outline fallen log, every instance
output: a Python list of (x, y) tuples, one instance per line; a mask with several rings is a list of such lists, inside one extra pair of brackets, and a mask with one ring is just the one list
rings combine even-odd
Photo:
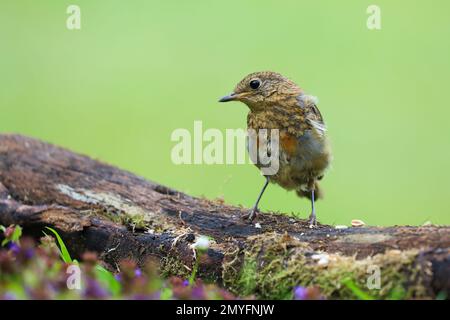
[(332, 226), (319, 224), (316, 229), (310, 229), (307, 221), (283, 214), (263, 213), (258, 218), (258, 225), (243, 221), (240, 217), (248, 209), (227, 205), (222, 202), (193, 197), (92, 159), (34, 139), (17, 135), (0, 135), (0, 225), (20, 224), (27, 234), (40, 238), (44, 226), (52, 226), (58, 230), (72, 254), (78, 258), (87, 250), (97, 252), (102, 260), (111, 270), (115, 270), (120, 259), (131, 259), (142, 265), (149, 258), (159, 259), (163, 275), (189, 276), (196, 259), (191, 245), (202, 234), (212, 239), (206, 254), (199, 256), (199, 276), (207, 281), (217, 282), (239, 294), (268, 298), (288, 298), (294, 286), (319, 286), (323, 294), (329, 298), (355, 298), (354, 293), (346, 283), (351, 282), (376, 298), (402, 297), (407, 298), (425, 298), (448, 297), (450, 292), (450, 226), (425, 226), (365, 227), (337, 229)]

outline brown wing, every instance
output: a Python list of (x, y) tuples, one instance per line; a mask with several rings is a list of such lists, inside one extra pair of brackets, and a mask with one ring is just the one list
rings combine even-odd
[(304, 109), (305, 118), (310, 125), (315, 128), (321, 133), (326, 132), (326, 127), (322, 116), (317, 106), (317, 98), (312, 96), (306, 95), (300, 95), (298, 99), (300, 107)]

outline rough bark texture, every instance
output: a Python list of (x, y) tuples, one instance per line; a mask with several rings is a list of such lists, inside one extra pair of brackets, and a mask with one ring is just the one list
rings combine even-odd
[(315, 229), (310, 229), (306, 221), (282, 215), (262, 214), (257, 217), (260, 228), (239, 219), (246, 209), (227, 205), (221, 202), (196, 198), (144, 179), (125, 171), (37, 140), (17, 135), (0, 135), (0, 225), (20, 224), (28, 234), (39, 237), (44, 226), (52, 226), (59, 231), (73, 255), (78, 258), (86, 250), (97, 251), (102, 259), (113, 271), (121, 259), (133, 259), (142, 265), (150, 256), (161, 260), (161, 269), (166, 274), (188, 275), (195, 259), (191, 245), (200, 234), (214, 238), (206, 254), (199, 256), (199, 276), (205, 279), (217, 281), (239, 294), (254, 294), (261, 297), (272, 298), (285, 298), (296, 284), (320, 286), (325, 295), (334, 298), (352, 298), (353, 291), (344, 284), (348, 278), (364, 289), (373, 266), (380, 269), (381, 289), (366, 290), (375, 297), (388, 298), (401, 291), (403, 297), (434, 298), (438, 294), (448, 296), (450, 289), (450, 226), (412, 227), (408, 226), (337, 229), (327, 225), (320, 225)]

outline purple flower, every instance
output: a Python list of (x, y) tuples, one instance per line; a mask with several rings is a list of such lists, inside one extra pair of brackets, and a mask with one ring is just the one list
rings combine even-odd
[(10, 292), (6, 292), (1, 298), (1, 299), (6, 300), (15, 300), (17, 299), (15, 294)]
[(25, 259), (29, 259), (28, 260), (34, 257), (35, 252), (33, 248), (26, 248), (28, 249), (24, 250), (24, 255)]
[(140, 277), (142, 274), (142, 272), (140, 268), (136, 268), (135, 271), (135, 275), (136, 277)]
[(96, 280), (92, 279), (88, 279), (87, 282), (87, 287), (84, 293), (85, 297), (88, 298), (95, 298), (100, 299), (109, 297), (108, 296), (108, 292), (102, 287), (100, 285)]
[(114, 274), (114, 278), (118, 281), (120, 282), (122, 279), (120, 274), (116, 274), (115, 276)]
[(7, 244), (7, 248), (12, 252), (15, 254), (18, 254), (20, 251), (20, 247), (14, 242), (10, 242)]
[(307, 288), (300, 286), (296, 286), (294, 289), (294, 299), (297, 300), (304, 300), (308, 299), (308, 292)]
[(205, 294), (204, 288), (201, 284), (200, 286), (197, 286), (192, 289), (191, 296), (192, 299), (199, 300), (205, 299), (206, 295)]
[(189, 286), (190, 282), (189, 284), (189, 279), (188, 281), (187, 279), (183, 281), (183, 286), (185, 287)]

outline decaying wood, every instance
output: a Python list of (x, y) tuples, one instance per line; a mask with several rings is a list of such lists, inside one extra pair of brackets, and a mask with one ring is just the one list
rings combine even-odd
[[(122, 258), (134, 259), (141, 265), (150, 257), (157, 258), (165, 265), (167, 273), (184, 274), (192, 267), (195, 259), (191, 245), (199, 235), (205, 235), (214, 239), (206, 254), (200, 257), (200, 277), (220, 282), (233, 289), (268, 297), (268, 283), (257, 277), (250, 278), (258, 283), (240, 289), (243, 272), (251, 258), (254, 263), (253, 273), (266, 272), (278, 264), (287, 271), (298, 261), (302, 262), (291, 274), (281, 278), (283, 282), (302, 283), (302, 271), (317, 274), (307, 275), (308, 284), (314, 285), (314, 276), (328, 282), (327, 275), (349, 261), (356, 261), (351, 265), (366, 266), (360, 262), (370, 260), (380, 265), (382, 277), (383, 270), (391, 267), (396, 256), (405, 259), (396, 271), (413, 276), (404, 278), (402, 286), (409, 290), (413, 285), (422, 287), (411, 296), (434, 298), (438, 293), (450, 293), (450, 226), (426, 226), (366, 227), (339, 229), (326, 225), (319, 225), (317, 229), (309, 229), (307, 221), (278, 214), (260, 214), (257, 226), (239, 219), (247, 209), (227, 205), (222, 202), (196, 198), (139, 177), (130, 173), (52, 145), (19, 135), (0, 135), (0, 225), (20, 224), (28, 234), (40, 237), (44, 226), (53, 226), (60, 232), (73, 255), (78, 258), (85, 250), (97, 251), (104, 262), (113, 269)], [(339, 288), (328, 291), (335, 297), (339, 297)], [(278, 280), (269, 278), (275, 285)]]

